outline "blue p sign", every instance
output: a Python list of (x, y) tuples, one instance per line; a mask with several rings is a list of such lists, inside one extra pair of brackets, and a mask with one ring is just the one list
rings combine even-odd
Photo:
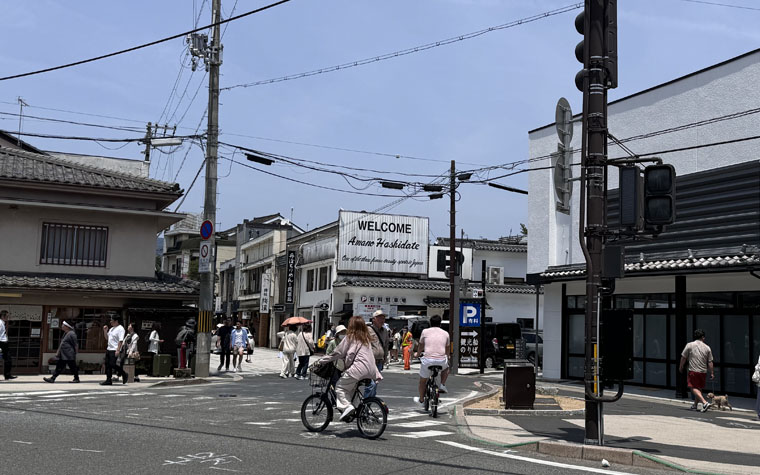
[(469, 327), (480, 326), (481, 303), (461, 303), (460, 306), (460, 327)]

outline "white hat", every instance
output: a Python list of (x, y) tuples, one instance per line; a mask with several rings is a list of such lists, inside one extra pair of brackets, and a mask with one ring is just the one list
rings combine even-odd
[(72, 325), (65, 321), (63, 321), (62, 325), (65, 326), (66, 326), (72, 329), (75, 328)]
[(372, 317), (374, 318), (381, 315), (385, 317), (386, 315), (384, 311), (382, 310), (378, 310), (374, 312)]
[(343, 331), (347, 331), (347, 328), (343, 325), (338, 325), (335, 330), (335, 334), (337, 335), (339, 333)]

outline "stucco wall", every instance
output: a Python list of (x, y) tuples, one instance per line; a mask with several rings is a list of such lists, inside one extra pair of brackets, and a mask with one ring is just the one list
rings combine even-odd
[[(760, 102), (760, 53), (755, 53), (701, 73), (609, 105), (609, 129), (612, 134), (621, 139), (746, 110)], [(553, 170), (532, 170), (529, 177), (529, 238), (528, 273), (542, 272), (549, 266), (584, 262), (578, 241), (579, 184), (573, 181), (572, 211), (570, 216), (555, 211)], [(626, 143), (630, 149), (639, 154), (739, 138), (755, 135), (760, 128), (760, 113)], [(661, 155), (663, 161), (674, 165), (680, 175), (759, 159), (757, 140)], [(539, 157), (556, 151), (558, 140), (554, 125), (529, 133), (530, 158)], [(573, 147), (578, 151), (581, 146), (581, 123), (577, 119), (574, 123)], [(618, 179), (616, 169), (609, 167), (609, 189), (616, 188)], [(609, 158), (624, 157), (625, 153), (618, 146), (609, 146)], [(549, 158), (531, 162), (531, 168), (551, 166)], [(569, 97), (576, 113), (580, 112), (580, 92), (577, 97)], [(554, 110), (547, 110), (546, 119), (554, 118)], [(579, 166), (573, 166), (573, 177), (579, 176)], [(573, 163), (580, 162), (580, 155), (575, 153)]]
[[(156, 217), (108, 213), (109, 212), (53, 209), (20, 205), (17, 209), (0, 208), (0, 235), (4, 236), (0, 262), (0, 268), (6, 271), (29, 272), (64, 273), (145, 277), (153, 277), (155, 269), (155, 250), (157, 221)], [(108, 250), (106, 267), (65, 266), (40, 264), (40, 253), (43, 222), (108, 226)]]

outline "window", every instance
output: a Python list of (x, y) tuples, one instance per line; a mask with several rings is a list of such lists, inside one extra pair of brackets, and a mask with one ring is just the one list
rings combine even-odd
[(311, 292), (315, 290), (314, 285), (315, 278), (314, 280), (315, 269), (310, 269), (307, 271), (306, 280), (306, 290), (307, 292)]
[(319, 275), (318, 290), (325, 290), (329, 288), (331, 270), (331, 266), (326, 267), (319, 268)]
[(107, 343), (103, 333), (103, 326), (109, 325), (110, 315), (119, 313), (119, 309), (103, 309), (68, 307), (49, 307), (48, 312), (52, 318), (57, 320), (57, 328), (48, 328), (47, 351), (56, 351), (64, 334), (61, 328), (63, 321), (70, 323), (74, 328), (80, 351), (92, 351), (97, 352), (104, 351)]
[(77, 266), (106, 267), (106, 262), (108, 227), (75, 225), (52, 223), (43, 223), (41, 245), (40, 264), (47, 264)]

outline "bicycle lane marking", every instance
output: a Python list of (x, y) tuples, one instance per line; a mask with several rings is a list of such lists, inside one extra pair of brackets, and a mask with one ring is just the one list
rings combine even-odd
[(610, 475), (635, 475), (630, 472), (621, 472), (601, 469), (585, 466), (581, 466), (531, 458), (527, 457), (493, 451), (450, 441), (437, 441), (437, 442), (462, 449), (489, 455), (532, 463), (536, 464), (594, 473), (598, 473)]

